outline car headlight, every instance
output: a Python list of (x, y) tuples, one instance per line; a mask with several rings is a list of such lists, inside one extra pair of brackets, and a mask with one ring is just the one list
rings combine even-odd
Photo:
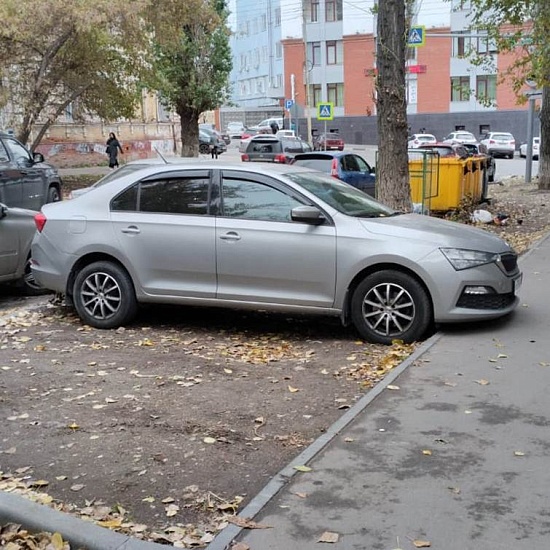
[(499, 256), (498, 254), (488, 252), (455, 248), (440, 248), (441, 251), (456, 271), (471, 268), (495, 262), (498, 260)]

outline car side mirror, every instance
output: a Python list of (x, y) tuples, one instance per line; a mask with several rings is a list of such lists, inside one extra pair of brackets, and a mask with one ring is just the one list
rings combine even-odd
[(322, 213), (317, 207), (311, 206), (301, 206), (291, 209), (291, 217), (292, 221), (301, 222), (310, 224), (315, 225), (319, 225), (323, 224), (326, 220), (325, 216)]
[(33, 154), (33, 159), (34, 163), (41, 163), (45, 161), (44, 157), (41, 153), (35, 152)]
[(0, 219), (2, 219), (7, 216), (8, 208), (5, 204), (0, 203)]

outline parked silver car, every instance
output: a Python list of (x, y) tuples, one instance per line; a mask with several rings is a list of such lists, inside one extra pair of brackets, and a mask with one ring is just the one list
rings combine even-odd
[(328, 175), (305, 168), (283, 165), (201, 161), (150, 166), (104, 184), (73, 200), (44, 206), (36, 218), (37, 231), (32, 250), (35, 278), (45, 287), (64, 294), (84, 322), (98, 328), (114, 328), (132, 321), (141, 302), (236, 307), (339, 316), (345, 324), (351, 322), (366, 341), (390, 343), (396, 338), (409, 342), (422, 338), (434, 322), (487, 320), (504, 315), (516, 308), (521, 275), (513, 249), (497, 236), (476, 228), (416, 214), (398, 214), (355, 188)]
[(12, 208), (0, 203), (0, 283), (12, 283), (18, 286), (27, 294), (31, 295), (40, 294), (43, 290), (35, 282), (30, 266), (30, 255), (32, 239), (36, 230), (34, 218), (37, 212), (19, 208)]

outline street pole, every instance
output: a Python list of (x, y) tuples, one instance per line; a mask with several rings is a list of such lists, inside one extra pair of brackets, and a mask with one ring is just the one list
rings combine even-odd
[(536, 98), (532, 96), (529, 96), (528, 103), (527, 137), (526, 159), (525, 182), (530, 184), (532, 177), (532, 170), (533, 154), (532, 150), (533, 142), (533, 125), (535, 113), (535, 108)]
[(311, 145), (312, 141), (312, 128), (310, 108), (311, 102), (310, 92), (309, 71), (308, 49), (307, 38), (306, 8), (305, 10), (306, 0), (302, 0), (302, 27), (304, 47), (304, 79), (306, 90), (305, 106), (306, 106), (307, 133), (307, 137), (306, 141)]

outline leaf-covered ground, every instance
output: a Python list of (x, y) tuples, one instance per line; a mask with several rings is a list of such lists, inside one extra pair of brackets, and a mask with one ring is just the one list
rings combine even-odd
[(60, 305), (47, 305), (48, 297), (43, 297), (36, 309), (16, 308), (0, 311), (0, 436), (0, 490), (15, 492), (107, 527), (145, 539), (185, 547), (205, 545), (279, 470), (331, 425), (354, 402), (412, 351), (410, 347), (397, 344), (390, 347), (365, 344), (335, 319), (286, 316), (190, 308), (150, 308), (143, 311), (137, 323), (125, 329), (102, 331), (83, 326), (73, 313)]

